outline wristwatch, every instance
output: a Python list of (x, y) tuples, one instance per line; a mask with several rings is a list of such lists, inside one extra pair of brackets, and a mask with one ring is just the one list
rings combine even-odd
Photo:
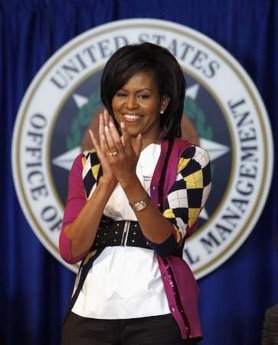
[(143, 210), (147, 207), (149, 199), (150, 198), (146, 198), (141, 200), (140, 200), (134, 203), (129, 203), (131, 207), (134, 211), (139, 212)]

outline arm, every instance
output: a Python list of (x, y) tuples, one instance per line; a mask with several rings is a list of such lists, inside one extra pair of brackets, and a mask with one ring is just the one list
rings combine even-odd
[[(107, 152), (116, 150), (118, 152), (117, 156), (108, 158), (112, 169), (118, 181), (121, 185), (130, 203), (133, 204), (138, 201), (147, 199), (147, 194), (136, 174), (135, 170), (139, 155), (136, 147), (139, 147), (140, 134), (132, 144), (128, 132), (122, 124), (122, 139), (121, 141), (114, 126), (112, 124), (105, 130), (106, 142), (104, 147)], [(172, 251), (182, 244), (185, 231), (178, 231), (181, 223), (180, 219), (176, 222), (175, 217), (174, 208), (166, 206), (163, 216), (153, 203), (149, 200), (146, 207), (140, 211), (135, 211), (136, 216), (144, 235), (159, 255), (160, 255), (159, 247), (172, 247)], [(183, 209), (186, 214), (180, 218), (185, 220), (186, 228), (195, 223), (204, 204), (209, 191), (209, 186), (205, 191), (206, 197), (203, 197), (202, 190), (200, 190), (202, 175), (201, 171), (209, 162), (207, 154), (203, 149), (199, 148), (205, 158), (203, 162), (199, 163), (195, 161), (194, 157), (185, 157), (179, 166), (178, 177), (183, 173), (182, 181), (176, 181), (174, 188), (179, 189), (188, 195), (189, 206), (186, 199), (181, 207), (177, 207), (177, 216)], [(192, 179), (197, 183), (191, 182)], [(210, 176), (206, 180), (210, 180)], [(200, 207), (196, 207), (197, 203)]]
[[(145, 238), (151, 242), (160, 243), (164, 242), (173, 232), (173, 225), (165, 218), (151, 201), (148, 195), (136, 174), (136, 168), (142, 145), (142, 137), (140, 133), (136, 138), (131, 138), (125, 126), (121, 123), (122, 138), (120, 136), (112, 121), (110, 121), (109, 125), (105, 126), (105, 137), (103, 143), (103, 147), (109, 161), (112, 170), (117, 180), (125, 193), (130, 204), (133, 204), (138, 201), (143, 200), (147, 200), (147, 205), (142, 211), (138, 212), (135, 211), (137, 219)], [(113, 152), (116, 151), (117, 155), (113, 156), (109, 155), (109, 152)]]
[(69, 176), (68, 185), (68, 195), (65, 207), (63, 221), (59, 239), (59, 249), (61, 257), (67, 262), (72, 264), (77, 262), (81, 260), (86, 253), (78, 257), (74, 258), (71, 252), (71, 241), (65, 232), (66, 227), (73, 222), (85, 204), (86, 202), (85, 192), (84, 190), (82, 178), (82, 153), (74, 160)]
[[(145, 236), (149, 239), (150, 244), (159, 256), (166, 256), (175, 253), (179, 247), (183, 245), (185, 238), (189, 237), (196, 228), (195, 226), (200, 213), (206, 202), (211, 188), (211, 168), (208, 153), (203, 149), (196, 146), (192, 146), (185, 150), (179, 161), (176, 180), (171, 188), (163, 205), (163, 215), (167, 221), (171, 223), (172, 227), (172, 234), (162, 242), (155, 242), (143, 231)], [(161, 227), (150, 227), (150, 231), (160, 232)], [(140, 224), (139, 218), (144, 211), (138, 212), (139, 217), (137, 217)]]
[(82, 154), (75, 159), (69, 177), (68, 197), (65, 209), (63, 222), (59, 242), (59, 246), (61, 255), (64, 260), (70, 263), (75, 263), (83, 259), (88, 252), (94, 240), (103, 211), (104, 208), (114, 188), (114, 183), (109, 184), (100, 180), (97, 186), (91, 196), (90, 199), (86, 200), (82, 175)]
[[(115, 187), (117, 182), (113, 174), (101, 147), (96, 140), (92, 132), (90, 132), (93, 144), (96, 150), (96, 153), (101, 164), (103, 173), (98, 183), (94, 182), (96, 187), (88, 200), (86, 200), (82, 175), (83, 168), (81, 158), (81, 154), (75, 161), (71, 170), (69, 180), (69, 195), (65, 210), (64, 220), (59, 242), (61, 255), (68, 263), (75, 263), (81, 260), (88, 252), (93, 244), (104, 209)], [(103, 114), (100, 114), (99, 134), (103, 137), (103, 131), (104, 123)]]
[(211, 187), (211, 169), (209, 157), (205, 150), (197, 146), (191, 146), (185, 150), (179, 160), (176, 180), (174, 184), (171, 188), (165, 201), (163, 207), (164, 212), (163, 213), (179, 230), (182, 238), (186, 238), (190, 236), (195, 229), (195, 225), (198, 219), (199, 215), (207, 200)]

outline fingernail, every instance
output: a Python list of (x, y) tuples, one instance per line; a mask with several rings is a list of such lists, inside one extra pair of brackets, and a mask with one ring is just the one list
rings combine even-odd
[(125, 128), (125, 126), (123, 122), (120, 122), (120, 124), (121, 128)]
[(105, 126), (104, 129), (107, 133), (109, 130), (108, 126)]
[(113, 122), (109, 122), (109, 125), (111, 128), (115, 126), (114, 125)]

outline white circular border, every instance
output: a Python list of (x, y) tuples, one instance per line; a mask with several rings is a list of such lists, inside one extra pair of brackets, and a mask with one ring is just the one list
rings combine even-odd
[[(14, 130), (12, 148), (13, 175), (18, 197), (24, 213), (33, 230), (43, 244), (58, 260), (64, 264), (59, 255), (57, 247), (57, 238), (50, 240), (45, 231), (39, 231), (40, 225), (30, 206), (30, 197), (25, 193), (23, 177), (24, 144), (22, 146), (22, 131), (26, 131), (25, 114), (28, 109), (30, 114), (36, 111), (34, 104), (36, 103), (37, 91), (52, 98), (52, 102), (46, 111), (56, 114), (55, 102), (62, 103), (57, 94), (49, 93), (49, 90), (39, 90), (46, 75), (64, 60), (68, 59), (69, 53), (72, 57), (80, 47), (90, 41), (96, 39), (100, 41), (112, 32), (119, 35), (128, 33), (129, 38), (138, 35), (139, 28), (154, 34), (158, 32), (163, 33), (167, 32), (168, 36), (176, 39), (184, 37), (187, 41), (208, 49), (213, 56), (220, 58), (229, 65), (230, 71), (226, 71), (225, 77), (220, 77), (230, 84), (235, 76), (240, 79), (252, 101), (253, 111), (259, 116), (256, 125), (261, 131), (264, 145), (259, 149), (263, 149), (267, 164), (261, 172), (264, 188), (260, 188), (260, 199), (249, 218), (247, 227), (234, 238), (230, 244), (215, 257), (200, 268), (193, 269), (196, 277), (200, 278), (209, 273), (226, 261), (242, 244), (253, 229), (261, 213), (268, 195), (273, 171), (273, 144), (272, 135), (265, 107), (255, 86), (245, 71), (231, 55), (214, 41), (197, 31), (181, 25), (166, 21), (154, 19), (128, 19), (101, 25), (82, 34), (73, 39), (57, 51), (43, 66), (33, 80), (28, 89), (21, 104), (16, 121)], [(44, 154), (43, 160), (44, 168), (48, 168), (49, 148), (49, 142), (45, 142), (43, 150)], [(190, 71), (190, 65), (185, 65), (179, 60), (182, 67), (187, 69), (189, 73), (202, 79), (202, 74), (192, 68)], [(220, 83), (216, 80), (211, 82), (209, 86), (217, 96)], [(77, 80), (84, 78), (93, 70), (89, 68)], [(94, 69), (102, 67), (105, 61), (101, 59), (99, 64), (95, 64)], [(226, 96), (232, 97), (232, 89), (224, 89), (220, 91), (230, 93)], [(196, 235), (187, 242), (189, 246), (196, 239)], [(77, 267), (66, 265), (75, 271)], [(71, 90), (77, 84), (72, 83)], [(47, 185), (51, 185), (50, 179)], [(31, 104), (33, 109), (28, 108)], [(231, 71), (236, 74), (231, 75)], [(50, 201), (55, 202), (55, 198)]]

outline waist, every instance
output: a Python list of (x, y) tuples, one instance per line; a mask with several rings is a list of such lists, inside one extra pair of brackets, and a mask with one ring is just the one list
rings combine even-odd
[(139, 223), (136, 221), (132, 221), (126, 220), (116, 221), (106, 216), (103, 216), (99, 225), (99, 228), (94, 242), (91, 250), (112, 246), (130, 246), (144, 248), (148, 249), (152, 249), (149, 245), (141, 230)]

